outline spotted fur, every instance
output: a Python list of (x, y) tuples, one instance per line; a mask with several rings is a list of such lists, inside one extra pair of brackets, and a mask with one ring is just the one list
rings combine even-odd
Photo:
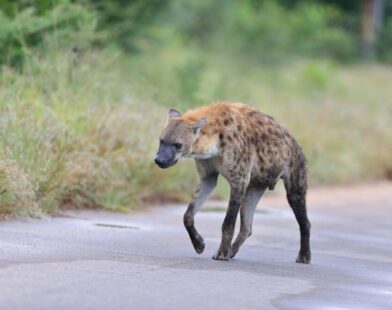
[[(194, 217), (216, 185), (218, 175), (222, 175), (228, 182), (231, 190), (229, 204), (222, 228), (222, 238), (220, 247), (213, 258), (219, 260), (227, 260), (235, 255), (247, 237), (251, 235), (252, 222), (254, 213), (257, 203), (266, 189), (273, 190), (277, 181), (283, 179), (287, 194), (287, 198), (300, 227), (301, 245), (297, 259), (297, 263), (309, 263), (311, 258), (309, 242), (310, 234), (310, 223), (308, 219), (306, 207), (307, 173), (306, 159), (299, 145), (286, 128), (279, 124), (274, 118), (256, 110), (252, 107), (241, 103), (220, 102), (189, 111), (182, 115), (174, 110), (170, 110), (168, 122), (160, 137), (161, 142), (156, 161), (163, 169), (175, 164), (179, 160), (186, 158), (194, 158), (200, 178), (200, 182), (184, 216), (184, 223), (197, 254), (204, 251), (204, 242), (194, 225)], [(237, 238), (232, 242), (236, 220), (239, 211), (241, 216), (241, 227)], [(181, 145), (180, 149), (173, 150), (173, 145)]]

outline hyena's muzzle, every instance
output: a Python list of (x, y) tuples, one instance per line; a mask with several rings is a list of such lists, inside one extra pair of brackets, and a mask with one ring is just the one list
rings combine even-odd
[(177, 149), (175, 145), (169, 144), (168, 144), (161, 142), (159, 148), (158, 152), (155, 158), (155, 162), (159, 167), (163, 169), (168, 168), (176, 164), (178, 160), (176, 158), (177, 153)]

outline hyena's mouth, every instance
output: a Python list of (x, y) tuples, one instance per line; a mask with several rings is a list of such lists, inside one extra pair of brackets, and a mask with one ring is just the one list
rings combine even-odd
[(160, 168), (165, 169), (175, 165), (178, 161), (179, 160), (173, 160), (175, 161), (167, 162), (157, 162), (156, 160), (156, 163)]

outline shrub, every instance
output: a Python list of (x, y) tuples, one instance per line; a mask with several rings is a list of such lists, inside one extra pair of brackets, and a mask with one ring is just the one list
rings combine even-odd
[(0, 160), (0, 216), (6, 214), (11, 214), (21, 216), (42, 217), (42, 212), (38, 206), (35, 188), (34, 188), (29, 176), (22, 172), (15, 161), (11, 160)]
[(295, 6), (290, 10), (281, 6), (277, 2), (267, 1), (256, 7), (246, 1), (238, 4), (237, 12), (231, 20), (228, 19), (230, 24), (225, 31), (225, 40), (233, 42), (239, 51), (259, 60), (270, 62), (285, 62), (288, 56), (294, 57), (313, 56), (323, 56), (342, 61), (346, 61), (356, 56), (356, 37), (342, 27), (344, 18), (337, 9), (324, 5), (306, 3)]
[(391, 64), (392, 62), (392, 19), (389, 19), (381, 32), (378, 44), (380, 52), (380, 59)]
[[(5, 13), (4, 10), (0, 11), (0, 22), (2, 26), (0, 29), (0, 65), (9, 65), (21, 68), (27, 56), (31, 54), (33, 48), (37, 48), (42, 47), (42, 42), (50, 40), (60, 48), (75, 46), (78, 48), (83, 48), (94, 40), (96, 19), (95, 15), (86, 7), (65, 0), (57, 2), (59, 3), (50, 9), (41, 8), (41, 11), (34, 6), (21, 7), (20, 11), (16, 11), (10, 16)], [(15, 7), (15, 10), (19, 8)]]

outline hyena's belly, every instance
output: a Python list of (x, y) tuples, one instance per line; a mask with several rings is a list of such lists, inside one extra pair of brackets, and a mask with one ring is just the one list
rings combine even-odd
[(271, 190), (273, 190), (278, 180), (285, 177), (288, 169), (287, 165), (283, 162), (281, 163), (270, 164), (266, 163), (259, 163), (254, 165), (252, 169), (251, 176), (251, 180), (269, 188)]

